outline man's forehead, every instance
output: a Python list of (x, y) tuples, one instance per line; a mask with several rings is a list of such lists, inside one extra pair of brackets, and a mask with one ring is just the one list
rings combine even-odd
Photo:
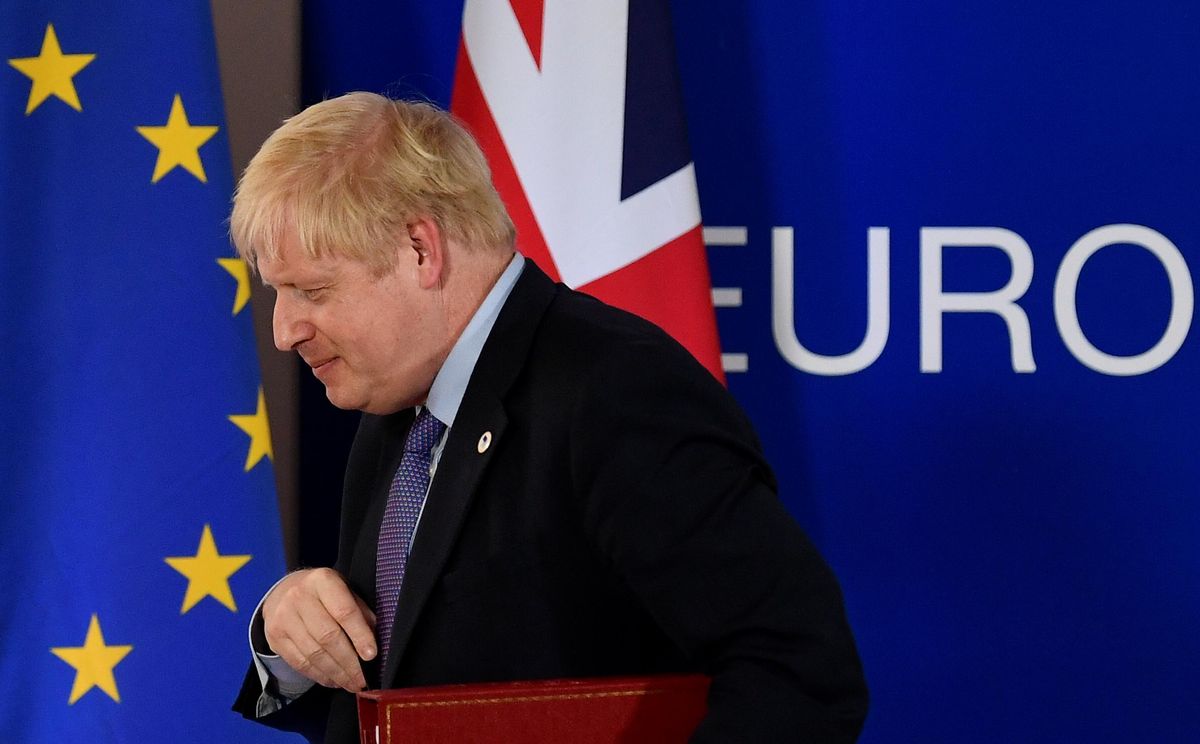
[(281, 227), (257, 253), (256, 262), (260, 276), (266, 284), (276, 285), (294, 282), (289, 278), (295, 275), (304, 275), (322, 270), (325, 258), (312, 255), (302, 244), (294, 221), (289, 219), (285, 221)]
[(260, 255), (257, 259), (257, 268), (263, 283), (272, 286), (286, 285), (336, 275), (341, 261), (332, 257), (311, 257), (300, 251), (289, 251), (285, 249), (274, 256)]

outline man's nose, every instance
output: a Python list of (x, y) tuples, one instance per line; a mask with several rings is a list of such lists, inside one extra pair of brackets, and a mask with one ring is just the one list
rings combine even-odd
[(286, 292), (282, 290), (277, 293), (274, 306), (273, 319), (273, 334), (276, 347), (282, 351), (291, 351), (299, 344), (309, 339), (312, 334), (312, 326), (302, 315), (294, 302), (286, 297)]

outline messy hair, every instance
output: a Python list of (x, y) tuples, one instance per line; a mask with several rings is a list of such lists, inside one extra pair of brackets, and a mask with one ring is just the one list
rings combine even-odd
[(427, 103), (391, 99), (358, 91), (319, 103), (290, 118), (268, 138), (243, 173), (235, 194), (230, 228), (239, 255), (255, 268), (259, 257), (277, 258), (285, 230), (293, 228), (303, 252), (311, 258), (338, 256), (363, 261), (382, 274), (396, 265), (396, 244), (414, 218), (429, 217), (445, 235), (472, 249), (511, 249), (515, 241), (515, 228), (492, 182), (488, 165), (475, 140), (447, 113)]

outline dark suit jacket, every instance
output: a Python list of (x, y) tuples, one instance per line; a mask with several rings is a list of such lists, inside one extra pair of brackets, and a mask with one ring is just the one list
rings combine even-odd
[[(866, 715), (866, 688), (836, 580), (775, 494), (775, 483), (749, 423), (729, 394), (683, 349), (655, 326), (551, 281), (530, 262), (511, 293), (482, 351), (445, 446), (412, 548), (394, 625), (391, 659), (365, 665), (366, 677), (388, 687), (543, 678), (700, 671), (713, 675), (709, 714), (696, 735), (696, 741), (854, 741)], [(373, 605), (376, 539), (389, 486), (413, 415), (411, 410), (385, 417), (364, 415), (347, 466), (337, 567), (359, 595)], [(354, 700), (349, 694), (316, 688), (261, 722), (337, 742), (357, 742)], [(235, 708), (252, 718), (260, 686), (252, 668)], [(492, 434), (491, 446), (479, 453), (484, 432)]]

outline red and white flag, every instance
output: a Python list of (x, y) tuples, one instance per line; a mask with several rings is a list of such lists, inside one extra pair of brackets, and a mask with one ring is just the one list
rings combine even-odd
[(466, 0), (451, 109), (476, 135), (492, 167), (494, 181), (516, 225), (520, 250), (552, 277), (656, 323), (688, 348), (717, 378), (723, 380), (693, 165), (687, 143), (667, 0), (572, 2), (565, 0)]

